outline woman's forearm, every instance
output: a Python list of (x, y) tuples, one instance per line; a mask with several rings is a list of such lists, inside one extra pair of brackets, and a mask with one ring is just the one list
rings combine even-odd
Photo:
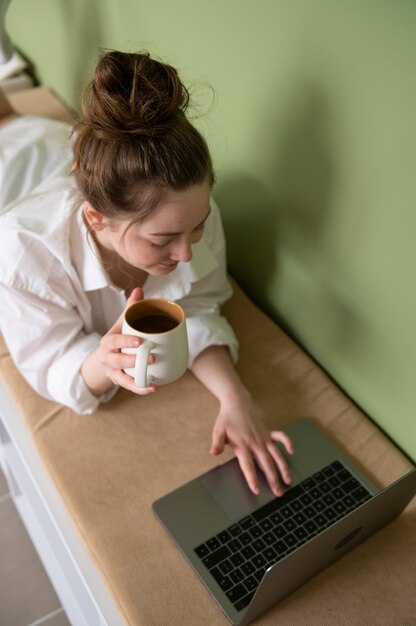
[(221, 406), (225, 407), (229, 405), (234, 405), (247, 402), (249, 394), (238, 375), (231, 360), (228, 348), (225, 346), (211, 346), (202, 352), (195, 360), (191, 368), (191, 370), (194, 374), (220, 402)]

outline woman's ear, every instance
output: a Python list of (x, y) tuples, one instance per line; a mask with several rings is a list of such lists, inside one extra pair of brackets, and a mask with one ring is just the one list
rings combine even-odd
[(107, 219), (99, 212), (87, 201), (85, 200), (83, 210), (85, 219), (87, 223), (91, 230), (98, 231), (103, 230), (107, 225)]

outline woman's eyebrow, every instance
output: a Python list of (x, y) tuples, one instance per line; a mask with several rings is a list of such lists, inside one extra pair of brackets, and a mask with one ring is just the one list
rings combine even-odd
[[(183, 234), (182, 232), (160, 232), (156, 233), (150, 233), (151, 236), (175, 236)], [(208, 218), (211, 212), (211, 207), (210, 207), (207, 214), (203, 220), (194, 228), (194, 230), (202, 226)]]

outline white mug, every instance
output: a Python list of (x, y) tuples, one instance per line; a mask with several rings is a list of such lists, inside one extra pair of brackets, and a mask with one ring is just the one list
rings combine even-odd
[[(135, 367), (123, 370), (134, 379), (136, 385), (141, 388), (147, 387), (152, 383), (158, 385), (167, 384), (177, 379), (186, 371), (188, 363), (188, 343), (184, 311), (177, 303), (161, 298), (147, 298), (132, 304), (125, 312), (122, 329), (122, 333), (137, 336), (143, 339), (143, 343), (137, 348), (126, 348), (122, 351), (131, 354), (137, 353)], [(151, 351), (155, 357), (155, 363), (149, 363), (149, 355)]]

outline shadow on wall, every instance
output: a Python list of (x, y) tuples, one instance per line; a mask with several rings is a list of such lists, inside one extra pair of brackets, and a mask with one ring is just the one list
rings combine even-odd
[(285, 256), (290, 256), (308, 272), (313, 271), (313, 264), (318, 262), (321, 237), (324, 233), (331, 208), (332, 195), (336, 173), (330, 146), (329, 115), (324, 99), (315, 88), (304, 88), (287, 103), (287, 110), (279, 115), (279, 119), (272, 120), (257, 133), (261, 150), (256, 146), (252, 153), (262, 154), (261, 170), (258, 179), (245, 175), (227, 174), (219, 182), (214, 192), (222, 208), (228, 248), (228, 257), (230, 272), (257, 303), (274, 318), (278, 317), (275, 288), (286, 278), (282, 275)]
[(71, 81), (70, 88), (72, 95), (71, 101), (78, 104), (80, 95), (83, 88), (91, 79), (94, 65), (101, 47), (105, 47), (105, 30), (104, 26), (108, 21), (105, 4), (98, 0), (92, 0), (80, 3), (73, 3), (62, 0), (61, 5), (62, 18), (64, 23), (63, 35), (66, 39), (61, 48), (70, 51), (70, 60), (66, 69)]

